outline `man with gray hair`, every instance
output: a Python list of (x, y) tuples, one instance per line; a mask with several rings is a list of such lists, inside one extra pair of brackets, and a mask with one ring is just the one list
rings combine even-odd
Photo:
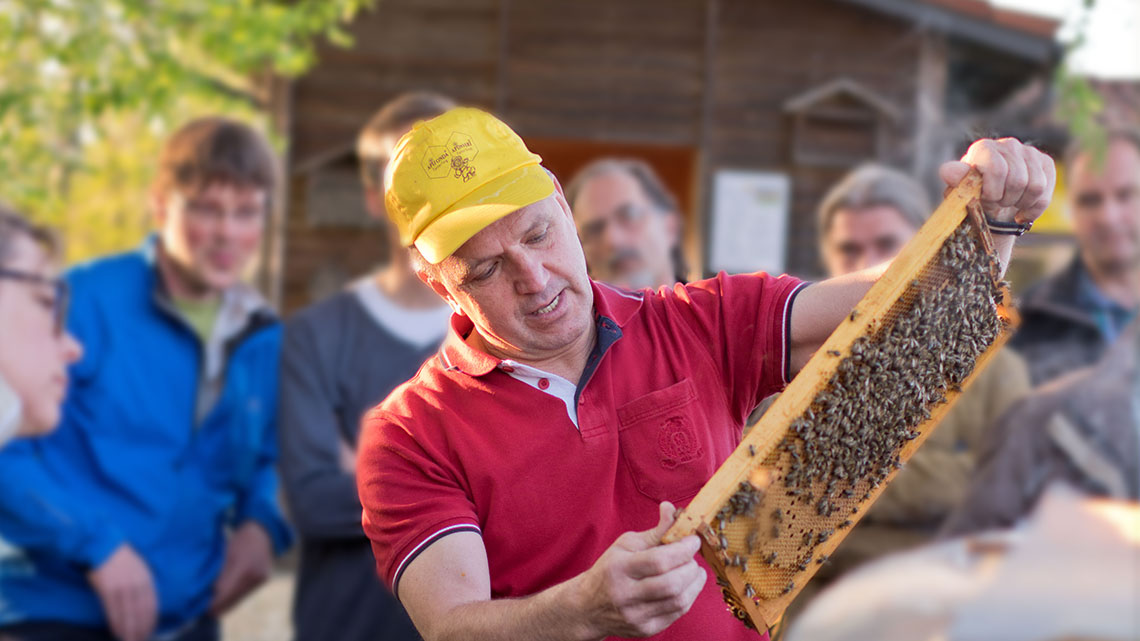
[(828, 191), (820, 206), (818, 217), (822, 258), (828, 274), (834, 275), (852, 272), (882, 263), (893, 257), (924, 223), (932, 210), (931, 202), (924, 188), (915, 180), (901, 171), (879, 164), (865, 164), (848, 174)]
[(681, 217), (677, 200), (647, 162), (638, 159), (602, 158), (592, 162), (578, 172), (566, 190), (566, 198), (571, 207), (591, 277), (626, 289), (654, 288), (688, 280), (680, 245)]

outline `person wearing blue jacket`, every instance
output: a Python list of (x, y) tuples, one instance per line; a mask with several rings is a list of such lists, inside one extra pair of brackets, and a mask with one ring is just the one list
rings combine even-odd
[(158, 232), (137, 251), (108, 257), (72, 269), (66, 276), (74, 298), (68, 328), (85, 346), (84, 356), (72, 368), (60, 429), (50, 436), (10, 444), (0, 455), (0, 638), (22, 640), (210, 641), (220, 638), (218, 618), (269, 576), (273, 556), (290, 546), (291, 534), (277, 504), (275, 423), (280, 325), (266, 303), (240, 277), (258, 250), (277, 176), (274, 157), (263, 138), (248, 126), (218, 117), (191, 121), (172, 136), (162, 152), (151, 196)]

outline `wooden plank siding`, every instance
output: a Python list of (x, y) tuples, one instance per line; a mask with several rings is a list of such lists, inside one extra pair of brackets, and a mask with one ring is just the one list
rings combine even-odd
[[(711, 177), (719, 168), (748, 168), (789, 173), (793, 184), (787, 270), (810, 277), (819, 276), (814, 209), (823, 192), (845, 169), (793, 163), (793, 123), (784, 106), (788, 99), (844, 76), (895, 105), (902, 117), (877, 130), (875, 122), (812, 130), (809, 145), (857, 151), (881, 135), (880, 159), (906, 167), (911, 164), (921, 44), (927, 35), (909, 22), (832, 0), (574, 0), (383, 0), (375, 11), (360, 16), (350, 28), (357, 45), (352, 49), (321, 48), (319, 65), (292, 85), (291, 161), (294, 167), (341, 147), (347, 150), (358, 129), (381, 104), (406, 90), (432, 88), (465, 103), (495, 110), (526, 139), (618, 145), (645, 145), (692, 151), (686, 169), (692, 182), (677, 190), (692, 196), (683, 206), (694, 211), (685, 246), (703, 248)], [(312, 226), (305, 218), (306, 175), (292, 176), (286, 238), (283, 308), (288, 312), (309, 302), (317, 272), (361, 274), (383, 253), (382, 232), (375, 228), (345, 230)]]

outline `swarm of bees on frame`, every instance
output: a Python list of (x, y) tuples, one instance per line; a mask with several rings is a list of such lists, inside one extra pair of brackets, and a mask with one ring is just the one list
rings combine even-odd
[[(799, 574), (827, 562), (827, 555), (815, 555), (817, 548), (841, 531), (851, 527), (853, 518), (893, 471), (902, 468), (901, 449), (920, 435), (918, 428), (931, 417), (931, 409), (946, 401), (947, 392), (959, 391), (980, 356), (996, 339), (1005, 326), (994, 309), (1004, 295), (996, 261), (966, 224), (952, 232), (921, 278), (914, 280), (889, 312), (852, 343), (846, 356), (832, 349), (826, 356), (840, 359), (831, 377), (800, 416), (791, 422), (787, 433), (777, 446), (778, 474), (764, 492), (745, 480), (717, 514), (711, 529), (723, 566), (739, 569), (746, 578), (759, 576), (749, 568), (760, 569), (766, 580), (745, 583), (741, 595), (731, 589), (727, 577), (717, 577), (727, 604), (736, 617), (752, 628), (740, 599), (774, 599), (794, 591)], [(728, 537), (729, 524), (742, 519), (747, 524), (744, 537)], [(793, 529), (787, 521), (800, 513), (800, 529)]]

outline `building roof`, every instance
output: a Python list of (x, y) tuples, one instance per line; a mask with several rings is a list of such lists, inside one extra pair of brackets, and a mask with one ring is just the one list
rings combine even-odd
[(1048, 62), (1059, 56), (1060, 48), (1054, 37), (1060, 25), (1059, 21), (1007, 9), (996, 8), (986, 0), (836, 0), (915, 22), (919, 25), (986, 46), (992, 49), (1037, 62)]
[(1140, 127), (1140, 80), (1115, 80), (1089, 79), (1090, 84), (1100, 95), (1104, 101), (1103, 121), (1109, 126), (1123, 126)]

